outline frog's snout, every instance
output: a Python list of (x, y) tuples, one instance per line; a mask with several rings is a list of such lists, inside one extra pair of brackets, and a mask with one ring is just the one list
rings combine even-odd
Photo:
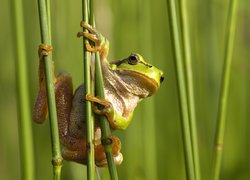
[(160, 73), (160, 82), (161, 84), (164, 80), (164, 76), (162, 70)]
[(164, 80), (164, 76), (162, 74), (160, 78), (160, 82), (161, 84)]

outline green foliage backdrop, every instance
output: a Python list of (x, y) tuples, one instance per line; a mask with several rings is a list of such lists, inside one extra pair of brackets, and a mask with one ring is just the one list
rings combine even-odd
[[(136, 110), (134, 120), (125, 132), (119, 131), (115, 132), (122, 140), (122, 151), (124, 155), (124, 163), (118, 167), (119, 179), (185, 179), (185, 172), (179, 113), (176, 85), (176, 75), (174, 69), (172, 44), (170, 40), (169, 26), (166, 0), (151, 1), (135, 0), (100, 0), (95, 2), (95, 11), (97, 27), (110, 41), (110, 60), (125, 58), (132, 52), (139, 52), (151, 63), (165, 71), (165, 80), (157, 94), (143, 101)], [(189, 16), (192, 57), (196, 108), (197, 112), (197, 126), (200, 155), (202, 179), (209, 179), (212, 157), (212, 152), (218, 105), (218, 101), (223, 59), (226, 18), (229, 0), (190, 0), (187, 8)], [(250, 26), (249, 22), (250, 14), (250, 2), (246, 0), (240, 0), (239, 7), (233, 56), (228, 107), (224, 154), (221, 179), (244, 180), (250, 178), (250, 142), (249, 105), (250, 97), (250, 50)], [(20, 171), (18, 137), (18, 122), (16, 106), (16, 96), (14, 52), (13, 10), (9, 1), (5, 0), (1, 2), (0, 11), (1, 30), (0, 37), (0, 57), (1, 61), (0, 72), (0, 180), (20, 179)], [(76, 33), (81, 30), (79, 25), (81, 18), (81, 1), (64, 1), (54, 0), (51, 7), (52, 11), (52, 26), (53, 56), (56, 66), (56, 72), (67, 71), (72, 74), (75, 89), (83, 80), (82, 49), (82, 41), (76, 38)], [(29, 74), (30, 105), (32, 109), (38, 87), (38, 60), (37, 51), (40, 40), (37, 1), (25, 0), (23, 5), (24, 9), (25, 34)], [(35, 152), (36, 176), (38, 180), (47, 179), (52, 179), (51, 148), (48, 120), (42, 125), (33, 124), (33, 134)], [(86, 179), (86, 167), (70, 162), (64, 162), (62, 173), (62, 179)], [(108, 176), (108, 172), (105, 168), (99, 172), (104, 178)]]

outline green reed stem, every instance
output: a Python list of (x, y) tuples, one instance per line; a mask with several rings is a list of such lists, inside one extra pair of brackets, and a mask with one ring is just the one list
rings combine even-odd
[(226, 122), (227, 105), (229, 87), (230, 77), (231, 67), (233, 48), (234, 38), (236, 26), (236, 21), (237, 5), (238, 1), (236, 0), (230, 0), (229, 4), (229, 8), (227, 18), (226, 32), (225, 43), (224, 62), (222, 78), (219, 105), (218, 117), (215, 140), (214, 159), (213, 158), (212, 179), (214, 180), (218, 180), (220, 175), (221, 163), (222, 159), (223, 147), (225, 130)]
[(19, 140), (21, 167), (21, 179), (26, 180), (31, 180), (35, 179), (34, 168), (34, 158), (33, 143), (33, 139), (31, 122), (29, 99), (29, 94), (27, 70), (27, 61), (25, 43), (24, 23), (23, 18), (23, 6), (22, 1), (16, 0), (13, 3), (14, 14), (14, 18), (13, 20), (14, 24), (15, 36), (16, 42), (13, 44), (16, 44), (16, 56), (15, 60), (16, 68), (16, 82), (17, 86), (18, 108)]
[[(105, 97), (104, 92), (104, 87), (103, 82), (102, 71), (100, 61), (99, 53), (95, 53), (95, 88), (96, 96), (103, 98)], [(118, 177), (115, 163), (114, 162), (111, 145), (110, 145), (106, 143), (104, 144), (103, 145), (105, 150), (106, 156), (108, 163), (109, 171), (111, 180), (118, 180)], [(108, 122), (104, 116), (99, 117), (102, 135), (102, 142), (107, 142), (109, 138), (111, 133), (110, 131), (110, 127)], [(89, 24), (93, 26), (95, 26), (93, 10), (93, 0), (90, 0), (89, 3)]]
[(189, 120), (191, 137), (192, 149), (193, 156), (194, 160), (194, 166), (195, 176), (196, 180), (200, 180), (201, 179), (200, 174), (200, 166), (199, 157), (198, 142), (197, 137), (198, 139), (197, 133), (196, 122), (195, 103), (194, 96), (192, 68), (191, 55), (190, 39), (188, 38), (190, 37), (189, 30), (189, 25), (187, 9), (187, 1), (185, 0), (180, 0), (180, 16), (181, 28), (182, 28), (181, 32), (183, 44), (183, 56), (186, 81), (187, 98), (188, 108)]
[(188, 180), (194, 180), (195, 178), (194, 169), (194, 165), (192, 149), (191, 137), (189, 121), (188, 107), (187, 100), (187, 96), (185, 80), (185, 74), (183, 70), (184, 66), (182, 59), (182, 55), (181, 53), (182, 48), (180, 39), (179, 35), (178, 22), (176, 11), (176, 7), (175, 0), (167, 0), (169, 17), (170, 23), (170, 28), (173, 45), (174, 54), (175, 58), (175, 67), (177, 75), (177, 86), (179, 97), (179, 101), (181, 116), (180, 115), (181, 120), (184, 149), (185, 161), (185, 165), (187, 177)]
[[(51, 31), (51, 14), (50, 7), (51, 5), (50, 0), (46, 0), (46, 4), (47, 14), (48, 19), (47, 17), (48, 23), (48, 30), (50, 45), (51, 43), (52, 38)], [(52, 57), (51, 59), (53, 59)]]
[[(108, 163), (109, 171), (111, 180), (118, 180), (118, 176), (115, 163), (114, 162), (111, 145), (110, 145), (107, 143), (103, 143), (104, 142), (108, 142), (111, 132), (110, 131), (110, 127), (108, 122), (104, 116), (99, 117), (101, 129), (102, 135), (102, 141), (103, 145), (105, 149), (106, 156)], [(97, 54), (96, 59), (96, 79), (95, 77), (96, 84), (96, 96), (104, 98), (105, 97), (104, 93), (104, 89), (102, 73), (100, 59), (99, 54)]]
[[(48, 100), (49, 117), (50, 121), (51, 140), (52, 146), (52, 151), (53, 159), (52, 159), (54, 178), (55, 180), (59, 180), (61, 175), (62, 160), (63, 160), (61, 155), (60, 148), (58, 129), (57, 118), (54, 87), (53, 77), (52, 66), (52, 59), (50, 53), (48, 56), (44, 56), (45, 66), (46, 89)], [(48, 9), (46, 9), (46, 0), (38, 0), (39, 17), (40, 21), (41, 39), (42, 44), (51, 45), (50, 35), (49, 33), (48, 20), (51, 17), (47, 17), (47, 11), (51, 11)]]
[[(87, 130), (86, 134), (87, 140), (87, 179), (90, 180), (94, 180), (95, 178), (95, 159), (94, 150), (95, 146), (94, 142), (94, 120), (92, 112), (91, 102), (90, 101), (86, 101), (86, 122)], [(83, 37), (84, 57), (83, 56), (84, 73), (85, 93), (86, 94), (92, 94), (91, 82), (90, 73), (90, 69), (91, 53), (88, 52), (86, 48), (85, 44), (87, 41), (87, 39)], [(89, 13), (93, 13), (90, 10), (89, 5), (87, 0), (83, 0), (82, 3), (82, 11), (83, 21), (87, 22), (88, 24), (89, 20)], [(84, 28), (83, 31), (88, 32)]]

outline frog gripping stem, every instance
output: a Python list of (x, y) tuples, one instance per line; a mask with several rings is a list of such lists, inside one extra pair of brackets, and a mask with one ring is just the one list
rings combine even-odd
[(93, 109), (94, 109), (95, 114), (99, 115), (103, 115), (106, 116), (107, 120), (108, 120), (111, 127), (114, 128), (115, 128), (113, 124), (112, 119), (114, 119), (114, 112), (113, 114), (114, 110), (112, 104), (107, 100), (98, 98), (98, 97), (93, 96), (89, 94), (86, 94), (85, 99), (94, 103), (97, 103), (97, 105), (95, 105)]
[(48, 112), (47, 97), (46, 93), (45, 76), (45, 70), (44, 72), (45, 67), (44, 56), (48, 56), (51, 52), (53, 48), (52, 47), (52, 46), (44, 44), (40, 44), (38, 49), (39, 61), (40, 59), (39, 66), (39, 90), (38, 94), (34, 108), (32, 116), (35, 122), (40, 123), (41, 123), (46, 119)]
[(41, 44), (40, 43), (38, 51), (39, 57), (39, 58), (41, 61), (44, 56), (48, 56), (50, 52), (51, 53), (53, 49), (53, 47), (51, 45)]
[(94, 44), (92, 47), (88, 41), (85, 43), (87, 51), (92, 52), (99, 52), (101, 57), (107, 57), (109, 49), (109, 43), (107, 39), (93, 27), (87, 23), (83, 21), (81, 21), (80, 26), (84, 28), (90, 32), (79, 32), (77, 33), (77, 37), (81, 37), (82, 36), (94, 43)]

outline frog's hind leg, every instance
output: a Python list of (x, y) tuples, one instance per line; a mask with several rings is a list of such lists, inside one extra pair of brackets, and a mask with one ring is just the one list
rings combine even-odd
[(73, 93), (72, 80), (71, 76), (67, 73), (65, 72), (61, 72), (63, 73), (58, 74), (56, 78), (55, 85), (55, 91), (56, 107), (57, 111), (58, 125), (60, 137), (66, 136), (67, 135), (69, 122), (70, 114), (72, 105)]
[(62, 153), (63, 158), (66, 160), (70, 161), (74, 161), (82, 164), (86, 164), (87, 160), (86, 150), (72, 150), (65, 147), (64, 146)]
[(62, 72), (56, 77), (55, 88), (55, 92), (56, 104), (57, 112), (58, 124), (60, 139), (61, 142), (64, 146), (74, 150), (79, 149), (83, 150), (85, 147), (85, 140), (82, 138), (78, 138), (74, 136), (70, 135), (69, 131), (71, 110), (72, 110), (73, 93), (72, 80), (71, 76), (67, 73), (66, 72)]
[[(38, 72), (39, 80), (39, 89), (35, 105), (34, 107), (32, 116), (35, 122), (40, 123), (42, 123), (46, 118), (48, 113), (48, 109), (46, 92), (45, 75), (45, 70), (44, 72), (45, 67), (44, 56), (47, 56), (52, 50), (52, 46), (43, 44), (42, 44), (40, 45), (39, 46), (38, 52), (39, 58), (39, 74)], [(54, 73), (54, 67), (53, 65), (52, 70)], [(53, 77), (54, 79), (54, 75), (53, 73)]]
[[(62, 154), (64, 159), (74, 161), (79, 163), (86, 164), (87, 155), (86, 153), (88, 150), (86, 144), (86, 139), (84, 134), (81, 134), (85, 131), (84, 128), (86, 128), (84, 124), (84, 97), (83, 92), (85, 87), (82, 85), (77, 89), (73, 98), (72, 91), (72, 85), (71, 78), (68, 74), (64, 73), (58, 76), (55, 86), (56, 93), (56, 100), (58, 121), (60, 137), (60, 141), (64, 146), (63, 152)], [(109, 139), (111, 143), (112, 151), (114, 158), (116, 164), (121, 164), (123, 157), (121, 153), (120, 154), (121, 144), (120, 139), (112, 135)], [(103, 147), (100, 141), (96, 140), (95, 145), (95, 161), (97, 166), (103, 166), (107, 165), (106, 155)], [(95, 132), (95, 140), (100, 138), (99, 126), (96, 123)]]
[[(62, 152), (62, 155), (65, 160), (74, 161), (82, 164), (86, 164), (87, 160), (87, 156), (86, 151), (85, 149), (77, 149), (73, 150), (70, 148), (65, 147)], [(112, 142), (111, 146), (114, 159), (116, 165), (120, 165), (123, 160), (123, 157), (121, 153), (120, 152), (121, 144), (120, 139), (114, 136), (111, 136), (110, 139)], [(107, 161), (104, 148), (102, 144), (100, 143), (96, 144), (95, 145), (95, 162), (96, 166), (101, 167), (107, 166)]]
[[(73, 136), (70, 136), (69, 129), (69, 124), (71, 111), (72, 107), (73, 91), (72, 78), (68, 73), (64, 72), (60, 73), (55, 78), (54, 73), (54, 66), (52, 70), (53, 74), (53, 78), (55, 93), (56, 106), (60, 141), (65, 147), (65, 149), (70, 149), (73, 151), (79, 151), (86, 152), (86, 144), (84, 138), (77, 138)], [(45, 65), (43, 57), (48, 55), (52, 48), (51, 46), (43, 45), (43, 44), (39, 46), (39, 55), (40, 59), (39, 64), (39, 90), (33, 112), (33, 118), (37, 123), (41, 123), (45, 120), (48, 113), (48, 105), (47, 101), (45, 77), (44, 67)]]

